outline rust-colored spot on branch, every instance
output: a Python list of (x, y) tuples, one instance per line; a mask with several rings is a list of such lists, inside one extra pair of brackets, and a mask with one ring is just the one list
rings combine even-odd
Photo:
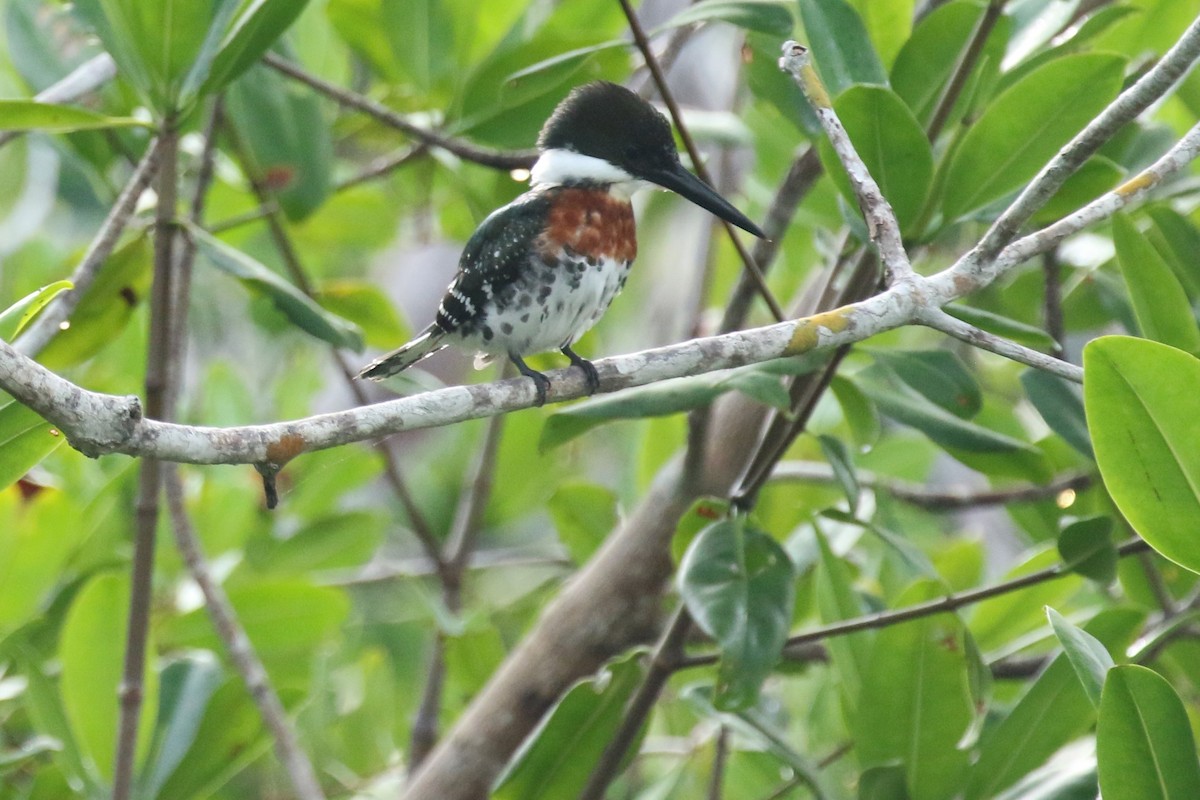
[(275, 466), (281, 466), (306, 450), (306, 440), (301, 436), (294, 433), (287, 433), (267, 446), (266, 452), (268, 461)]

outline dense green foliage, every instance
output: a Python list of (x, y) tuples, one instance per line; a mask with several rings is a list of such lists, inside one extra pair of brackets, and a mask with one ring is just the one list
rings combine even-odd
[[(727, 497), (698, 502), (679, 521), (663, 618), (682, 601), (697, 625), (647, 724), (639, 728), (609, 797), (752, 800), (803, 797), (940, 800), (1200, 797), (1194, 726), (1200, 711), (1200, 536), (1200, 326), (1200, 214), (1194, 170), (1151, 197), (946, 310), (987, 331), (1083, 363), (1085, 390), (913, 325), (853, 347), (748, 516), (730, 512)], [(487, 213), (521, 193), (525, 176), (425, 145), (260, 63), (267, 49), (455, 141), (503, 154), (531, 147), (542, 121), (570, 87), (592, 79), (645, 81), (621, 6), (613, 0), (75, 0), (0, 0), (7, 29), (0, 56), (1, 130), (23, 131), (0, 152), (0, 339), (12, 342), (59, 293), (158, 128), (181, 132), (178, 219), (187, 219), (204, 161), (205, 131), (218, 95), (224, 112), (202, 218), (178, 226), (197, 251), (177, 419), (216, 427), (283, 420), (356, 405), (334, 355), (354, 365), (426, 324), (465, 239)], [(790, 414), (789, 385), (822, 366), (814, 359), (680, 379), (619, 394), (397, 436), (398, 479), (375, 448), (354, 445), (300, 456), (279, 474), (280, 507), (267, 511), (260, 476), (247, 465), (184, 468), (186, 501), (195, 530), (330, 797), (398, 796), (432, 665), (444, 670), (439, 719), (443, 735), (559, 592), (688, 443), (686, 413), (736, 398)], [(1200, 12), (1200, 0), (1012, 0), (993, 18), (982, 0), (710, 0), (648, 4), (655, 42), (690, 36), (671, 80), (729, 87), (700, 97), (719, 110), (684, 109), (685, 122), (743, 210), (761, 221), (798, 152), (815, 145), (825, 174), (802, 199), (768, 280), (783, 301), (817, 291), (867, 238), (847, 177), (796, 85), (775, 66), (784, 38), (808, 42), (839, 117), (896, 213), (917, 272), (929, 275), (953, 262), (1062, 146), (1166, 51)], [(139, 464), (125, 455), (86, 459), (35, 413), (0, 393), (0, 800), (106, 796), (113, 779)], [(292, 796), (271, 739), (170, 537), (161, 513), (134, 795), (147, 800)], [(578, 349), (593, 359), (711, 334), (743, 267), (729, 240), (673, 197), (658, 193), (640, 207), (641, 255), (626, 292)], [(145, 392), (154, 207), (150, 193), (73, 314), (37, 361), (87, 389), (119, 395)], [(572, 798), (582, 789), (650, 667), (636, 648), (566, 692), (496, 785), (498, 798)], [(1033, 218), (1037, 227), (1056, 221), (1140, 172), (1200, 118), (1200, 70), (1169, 97), (1115, 134)], [(37, 104), (30, 99), (106, 49), (119, 76), (75, 105)], [(447, 590), (412, 533), (422, 526), (440, 543), (469, 531), (462, 594)], [(848, 631), (806, 632), (1056, 569), (1042, 580)], [(388, 385), (404, 393), (478, 378), (465, 357), (447, 353)], [(966, 45), (982, 24), (990, 32), (960, 76)], [(758, 443), (747, 439), (732, 456), (749, 463)], [(529, 359), (538, 370), (563, 365), (555, 354)], [(415, 497), (416, 516), (397, 495), (397, 481)], [(760, 302), (745, 327), (770, 322)], [(1137, 533), (1153, 550), (1126, 546)]]

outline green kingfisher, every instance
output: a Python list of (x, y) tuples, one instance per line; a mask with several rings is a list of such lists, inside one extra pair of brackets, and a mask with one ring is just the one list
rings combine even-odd
[(460, 258), (458, 270), (438, 308), (435, 320), (410, 342), (366, 366), (358, 377), (380, 380), (405, 369), (450, 344), (477, 351), (476, 367), (498, 356), (507, 358), (535, 384), (537, 406), (544, 404), (551, 381), (525, 364), (524, 355), (558, 349), (584, 372), (591, 393), (600, 383), (594, 364), (575, 353), (571, 346), (600, 319), (625, 282), (638, 249), (631, 195), (652, 184), (668, 189), (760, 238), (762, 230), (680, 163), (668, 119), (635, 93), (611, 82), (595, 82), (573, 89), (544, 124), (538, 139), (539, 157), (531, 170), (531, 189), (487, 217), (470, 238)]

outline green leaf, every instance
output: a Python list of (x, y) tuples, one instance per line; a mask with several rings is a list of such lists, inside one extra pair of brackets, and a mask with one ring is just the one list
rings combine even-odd
[(1111, 670), (1104, 685), (1097, 730), (1097, 747), (1100, 787), (1105, 800), (1183, 800), (1200, 796), (1200, 766), (1197, 762), (1196, 748), (1188, 715), (1177, 693), (1165, 679), (1150, 669), (1136, 665), (1122, 665)]
[(1194, 399), (1200, 395), (1200, 361), (1186, 353), (1163, 344), (1129, 337), (1108, 336), (1091, 341), (1084, 349), (1084, 397), (1088, 423), (1100, 471), (1111, 497), (1130, 524), (1156, 551), (1193, 572), (1200, 572), (1200, 540), (1185, 521), (1200, 518), (1200, 429), (1194, 423)]
[(683, 9), (663, 25), (662, 29), (673, 28), (703, 22), (726, 22), (748, 30), (785, 38), (792, 34), (795, 22), (789, 10), (773, 0), (702, 0)]
[[(814, 527), (814, 535), (820, 551), (820, 567), (816, 574), (816, 592), (817, 606), (822, 624), (829, 624), (862, 616), (864, 612), (863, 604), (853, 587), (851, 575), (847, 564), (835, 555), (820, 527)], [(869, 668), (873, 636), (868, 630), (843, 636), (830, 638), (827, 643), (842, 691), (844, 708), (850, 717), (855, 714), (862, 690), (864, 676)]]
[[(969, 620), (972, 633), (984, 652), (989, 653), (1006, 648), (1011, 642), (1027, 635), (1045, 636), (1046, 632), (1045, 605), (1062, 605), (1083, 586), (1083, 579), (1074, 575), (1068, 575), (1053, 581), (1048, 581), (1014, 592), (987, 599), (973, 608)], [(1056, 567), (1060, 562), (1056, 548), (1043, 547), (1003, 574), (1002, 580), (1012, 580), (1051, 567)]]
[(788, 632), (794, 603), (793, 565), (783, 548), (768, 535), (746, 525), (742, 518), (714, 523), (699, 534), (685, 555), (679, 570), (679, 591), (687, 609), (698, 626), (717, 641), (721, 654), (715, 703), (719, 709), (728, 710), (747, 708), (755, 703), (762, 682), (778, 660)]
[(885, 367), (909, 387), (940, 407), (963, 419), (970, 419), (977, 415), (982, 407), (982, 393), (976, 381), (960, 358), (948, 350), (896, 351), (872, 351), (874, 360)]
[(147, 797), (157, 797), (165, 782), (182, 761), (194, 743), (212, 696), (222, 682), (222, 669), (210, 653), (199, 651), (190, 653), (168, 665), (162, 672), (160, 689), (159, 714), (156, 726), (154, 746), (148, 759), (145, 774), (141, 781)]
[(627, 48), (631, 45), (627, 40), (617, 39), (602, 42), (558, 53), (507, 75), (505, 79), (505, 83), (514, 83), (546, 71), (568, 68), (572, 69), (577, 68), (594, 54), (604, 51), (622, 48)]
[(814, 61), (831, 96), (835, 96), (856, 83), (885, 85), (887, 81), (885, 72), (860, 16), (854, 8), (843, 0), (798, 0), (801, 20), (805, 31), (805, 39), (812, 52)]
[[(867, 169), (892, 207), (903, 233), (909, 235), (920, 233), (913, 228), (921, 218), (933, 178), (934, 166), (930, 144), (919, 123), (901, 99), (886, 86), (856, 85), (848, 88), (834, 100), (834, 108)], [(856, 203), (848, 175), (825, 137), (818, 143), (823, 164), (849, 202)]]
[[(923, 127), (928, 126), (949, 81), (984, 13), (984, 4), (969, 0), (943, 4), (927, 14), (904, 44), (896, 58), (891, 71), (891, 86), (907, 104)], [(976, 66), (961, 95), (951, 120), (960, 119), (967, 105), (978, 92), (977, 87), (981, 82), (991, 81), (998, 72), (1012, 24), (1009, 16), (1002, 16), (988, 38)]]
[(1141, 331), (1146, 337), (1194, 354), (1200, 353), (1200, 332), (1190, 304), (1181, 284), (1164, 259), (1126, 215), (1118, 215), (1113, 218), (1114, 243), (1121, 272), (1129, 291), (1132, 304)]
[(201, 95), (209, 95), (218, 91), (239, 76), (262, 57), (271, 46), (295, 20), (307, 6), (308, 0), (251, 0), (243, 5), (243, 10), (233, 23), (215, 55), (201, 90)]
[(891, 65), (904, 42), (910, 37), (913, 21), (915, 0), (894, 0), (884, 3), (873, 0), (850, 0), (851, 4), (860, 15), (882, 62), (886, 65)]
[(546, 800), (579, 796), (596, 764), (624, 717), (627, 703), (642, 681), (641, 651), (634, 651), (622, 659), (608, 665), (600, 677), (576, 683), (550, 713), (546, 722), (515, 757), (512, 768), (503, 776), (491, 796), (497, 800)]
[(329, 198), (332, 185), (333, 151), (331, 127), (322, 112), (319, 98), (314, 92), (264, 66), (254, 66), (243, 78), (232, 85), (226, 93), (226, 113), (244, 142), (248, 163), (245, 168), (254, 172), (291, 221), (299, 221), (309, 216)]
[(947, 173), (943, 212), (948, 220), (957, 219), (998, 200), (1026, 183), (1076, 133), (1114, 99), (1121, 87), (1126, 60), (1111, 54), (1088, 53), (1063, 56), (1038, 68), (1009, 88), (991, 103), (967, 133), (951, 160)]
[[(1042, 672), (1023, 694), (1009, 713), (983, 732), (979, 747), (980, 757), (972, 766), (966, 783), (965, 800), (989, 800), (1043, 763), (1062, 747), (1092, 728), (1095, 713), (1066, 655), (1061, 653)], [(1084, 626), (1086, 632), (1105, 643), (1110, 652), (1121, 652), (1139, 633), (1145, 616), (1140, 612), (1129, 608), (1115, 608), (1100, 612)]]
[(1112, 539), (1113, 519), (1107, 516), (1094, 516), (1075, 521), (1064, 528), (1058, 539), (1058, 548), (1064, 567), (1104, 585), (1109, 585), (1116, 579), (1118, 555)]
[(1156, 205), (1148, 209), (1148, 215), (1154, 223), (1148, 235), (1158, 251), (1168, 262), (1191, 299), (1200, 297), (1200, 267), (1193, 255), (1200, 250), (1200, 229), (1187, 218), (1167, 205)]
[(335, 346), (361, 351), (362, 347), (361, 335), (356, 326), (325, 310), (280, 276), (246, 254), (226, 244), (198, 227), (189, 226), (188, 231), (195, 241), (200, 252), (204, 254), (213, 265), (236, 278), (246, 287), (269, 298), (276, 308), (301, 329), (313, 336)]
[(874, 445), (878, 440), (882, 431), (878, 410), (865, 394), (851, 380), (835, 374), (830, 384), (830, 388), (837, 400), (855, 443), (861, 449), (866, 449)]
[(617, 496), (609, 489), (600, 485), (573, 482), (560, 485), (548, 501), (548, 508), (559, 538), (575, 563), (581, 565), (586, 562), (615, 528), (618, 521)]
[[(898, 760), (904, 765), (910, 796), (924, 800), (944, 800), (958, 793), (968, 761), (967, 753), (956, 746), (970, 727), (974, 713), (967, 659), (967, 631), (955, 615), (945, 613), (887, 627), (877, 633), (865, 675), (853, 729), (857, 752), (863, 767), (883, 766)], [(935, 581), (920, 581), (902, 594), (896, 604), (904, 606), (942, 596), (942, 589)]]
[(672, 561), (677, 565), (681, 562), (697, 536), (708, 527), (716, 522), (724, 519), (729, 515), (730, 505), (728, 501), (713, 497), (702, 497), (692, 503), (690, 507), (680, 518), (671, 542)]
[(856, 511), (861, 495), (861, 487), (858, 481), (852, 458), (844, 443), (830, 435), (819, 435), (818, 439), (822, 452), (829, 464), (839, 485), (847, 497), (849, 510), (852, 514)]
[(378, 287), (366, 281), (346, 279), (323, 282), (314, 294), (314, 298), (322, 307), (359, 326), (367, 344), (374, 347), (389, 348), (412, 338), (412, 330), (403, 323), (392, 304)]
[(1022, 373), (1020, 380), (1030, 401), (1049, 427), (1077, 451), (1089, 458), (1093, 457), (1091, 441), (1088, 431), (1083, 403), (1077, 391), (1063, 379), (1041, 370), (1030, 369)]
[(46, 305), (62, 292), (72, 288), (73, 284), (69, 281), (62, 280), (50, 284), (32, 292), (0, 313), (0, 340), (10, 342), (21, 332)]
[(1059, 346), (1046, 331), (999, 314), (969, 305), (956, 303), (943, 307), (944, 311), (954, 317), (988, 332), (1011, 339), (1032, 348), (1045, 352), (1056, 352)]
[(39, 131), (49, 133), (62, 133), (84, 130), (92, 130), (134, 126), (149, 127), (145, 122), (127, 117), (110, 117), (89, 110), (71, 106), (44, 103), (32, 100), (0, 100), (0, 131)]
[[(103, 573), (91, 579), (75, 597), (67, 614), (60, 636), (58, 653), (62, 665), (60, 684), (65, 710), (73, 732), (91, 768), (106, 780), (111, 780), (115, 751), (118, 714), (118, 690), (121, 680), (130, 593), (128, 577), (112, 573)], [(157, 674), (151, 656), (146, 663), (137, 752), (140, 757), (146, 753), (157, 708)], [(152, 643), (147, 652), (155, 653)]]
[(1051, 625), (1088, 698), (1094, 707), (1099, 707), (1106, 674), (1115, 664), (1104, 645), (1094, 637), (1070, 623), (1052, 608), (1046, 607), (1046, 613)]
[(286, 539), (278, 539), (268, 534), (251, 539), (245, 550), (247, 560), (264, 574), (293, 575), (309, 572), (350, 569), (361, 566), (371, 559), (384, 539), (384, 519), (380, 514), (366, 511), (336, 513), (312, 519)]
[(1096, 156), (1087, 160), (1059, 189), (1033, 217), (1034, 224), (1047, 225), (1076, 211), (1118, 185), (1126, 173), (1119, 164), (1102, 156)]
[[(28, 471), (65, 442), (65, 437), (55, 428), (30, 409), (11, 400), (5, 404), (0, 405), (0, 489), (6, 488), (22, 478)], [(0, 394), (0, 404), (7, 397)]]

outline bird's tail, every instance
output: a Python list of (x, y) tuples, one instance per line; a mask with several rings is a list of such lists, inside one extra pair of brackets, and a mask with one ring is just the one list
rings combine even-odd
[(435, 322), (423, 330), (420, 335), (400, 348), (377, 359), (362, 369), (357, 377), (361, 379), (382, 380), (407, 368), (448, 345), (441, 341), (446, 334)]

